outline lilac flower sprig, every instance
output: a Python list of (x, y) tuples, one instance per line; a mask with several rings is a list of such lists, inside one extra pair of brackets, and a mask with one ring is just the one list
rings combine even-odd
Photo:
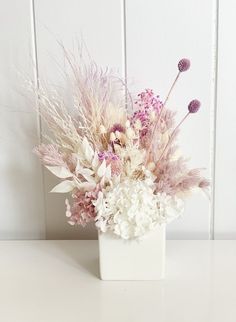
[(158, 161), (157, 164), (160, 162), (165, 153), (167, 149), (170, 145), (172, 142), (174, 137), (177, 132), (177, 131), (182, 124), (187, 118), (190, 114), (196, 113), (199, 109), (201, 105), (200, 101), (196, 99), (193, 99), (188, 105), (188, 111), (181, 121), (178, 124), (175, 128), (170, 136), (170, 137), (160, 156)]

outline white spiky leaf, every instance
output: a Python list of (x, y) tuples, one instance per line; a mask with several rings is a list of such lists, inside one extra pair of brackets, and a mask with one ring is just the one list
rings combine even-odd
[(91, 183), (95, 183), (95, 181), (94, 176), (93, 178), (94, 173), (91, 169), (85, 168), (81, 168), (79, 169), (78, 170), (78, 174), (82, 175), (87, 181)]
[(77, 176), (81, 167), (80, 162), (78, 157), (76, 167), (75, 169), (75, 173)]
[(111, 166), (110, 163), (106, 169), (105, 175), (106, 179), (110, 180), (111, 178)]
[(94, 170), (97, 169), (97, 168), (99, 164), (98, 154), (96, 153), (94, 153), (94, 156), (92, 162), (92, 167)]
[(59, 178), (65, 179), (66, 178), (72, 177), (73, 175), (69, 170), (64, 167), (60, 166), (46, 166), (47, 169), (53, 174)]
[(97, 171), (97, 175), (100, 177), (103, 177), (105, 175), (106, 169), (106, 162), (104, 159), (102, 163), (100, 166)]
[(56, 193), (64, 193), (71, 192), (75, 187), (76, 186), (74, 182), (69, 180), (64, 180), (66, 181), (63, 181), (54, 187), (51, 191), (51, 192)]
[(83, 174), (90, 175), (90, 176), (94, 174), (94, 171), (88, 168), (82, 168), (79, 170), (81, 174)]
[(78, 187), (79, 189), (87, 191), (91, 191), (91, 190), (95, 189), (96, 185), (96, 183), (88, 182), (83, 182), (79, 184)]
[(84, 154), (85, 157), (88, 162), (92, 162), (94, 154), (94, 152), (86, 137), (84, 137), (82, 143), (83, 150)]

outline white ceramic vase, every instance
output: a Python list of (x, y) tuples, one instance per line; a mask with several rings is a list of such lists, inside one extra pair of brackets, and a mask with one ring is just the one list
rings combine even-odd
[(166, 229), (164, 224), (162, 225), (157, 225), (155, 229), (147, 234), (142, 240), (124, 240), (111, 233), (99, 233), (99, 249), (100, 271), (100, 276), (102, 280), (158, 280), (164, 278), (165, 270), (165, 240), (166, 242), (165, 233)]

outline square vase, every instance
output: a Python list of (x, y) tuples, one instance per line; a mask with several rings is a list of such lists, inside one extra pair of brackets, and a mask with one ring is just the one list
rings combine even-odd
[(164, 224), (162, 225), (157, 225), (154, 230), (150, 232), (141, 240), (124, 240), (111, 233), (99, 233), (99, 250), (100, 272), (100, 276), (102, 280), (159, 280), (165, 277), (165, 243), (166, 239), (165, 234), (166, 228)]

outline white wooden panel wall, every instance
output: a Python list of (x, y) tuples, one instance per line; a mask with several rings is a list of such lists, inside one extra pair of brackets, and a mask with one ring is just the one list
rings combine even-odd
[[(200, 195), (193, 196), (187, 203), (185, 216), (168, 227), (168, 238), (207, 238), (214, 232), (216, 238), (236, 238), (236, 205), (234, 195), (235, 176), (234, 171), (235, 149), (233, 145), (235, 112), (233, 107), (234, 101), (235, 47), (230, 36), (235, 28), (236, 5), (233, 0), (220, 0), (219, 11), (219, 39), (217, 51), (217, 0), (200, 1), (188, 0), (173, 1), (149, 0), (85, 0), (39, 0), (1, 1), (0, 60), (0, 169), (1, 173), (0, 190), (0, 239), (11, 238), (87, 238), (96, 238), (96, 233), (90, 226), (87, 230), (76, 229), (67, 225), (64, 213), (64, 196), (47, 194), (56, 181), (46, 172), (42, 173), (39, 164), (31, 153), (32, 146), (39, 140), (37, 115), (28, 101), (14, 91), (20, 87), (22, 81), (16, 78), (16, 68), (34, 77), (38, 72), (40, 77), (49, 79), (52, 84), (63, 85), (57, 63), (63, 64), (62, 54), (57, 44), (57, 40), (62, 41), (68, 49), (74, 50), (77, 39), (84, 39), (91, 55), (100, 65), (113, 67), (122, 77), (127, 76), (132, 92), (136, 93), (145, 88), (152, 88), (164, 98), (176, 73), (176, 62), (183, 57), (189, 57), (192, 62), (191, 70), (182, 76), (169, 103), (170, 107), (179, 111), (179, 117), (185, 114), (188, 102), (193, 98), (199, 98), (202, 102), (202, 110), (184, 123), (180, 140), (184, 153), (192, 157), (190, 164), (194, 167), (202, 166), (208, 168), (206, 175), (214, 174), (214, 162), (216, 161), (214, 205)], [(38, 71), (34, 67), (32, 60), (38, 64)], [(214, 116), (217, 116), (215, 133), (214, 124)], [(215, 70), (216, 64), (218, 56), (218, 70)], [(213, 148), (216, 142), (216, 156)]]
[(38, 141), (37, 120), (37, 116), (31, 102), (22, 96), (23, 90), (21, 86), (22, 80), (18, 73), (26, 74), (33, 79), (34, 75), (32, 59), (33, 38), (32, 33), (31, 8), (31, 4), (29, 0), (16, 1), (14, 0), (1, 1), (0, 18), (0, 22), (1, 26), (0, 31), (0, 87), (0, 172), (1, 176), (0, 183), (0, 239), (23, 238), (45, 238), (44, 219), (44, 208), (42, 188), (42, 179), (40, 167), (32, 153), (32, 148)]
[[(186, 114), (188, 102), (195, 98), (199, 98), (202, 103), (202, 107), (199, 113), (192, 115), (182, 127), (180, 142), (185, 154), (192, 157), (190, 163), (192, 167), (205, 167), (210, 168), (210, 153), (211, 147), (210, 138), (211, 124), (210, 120), (212, 81), (213, 76), (212, 61), (212, 49), (214, 38), (212, 25), (213, 21), (213, 1), (206, 1), (202, 0), (194, 1), (185, 0), (177, 1), (168, 0), (162, 1), (144, 0), (128, 0), (126, 4), (126, 18), (127, 72), (130, 82), (134, 83), (134, 89), (153, 88), (164, 99), (177, 73), (177, 63), (180, 58), (187, 57), (191, 60), (192, 65), (190, 70), (182, 75), (167, 106), (178, 111), (179, 120)], [(184, 217), (168, 225), (168, 237), (173, 238), (209, 238), (209, 220), (210, 212), (208, 199), (197, 193), (187, 201)], [(208, 177), (210, 172), (205, 172)]]
[(234, 34), (236, 29), (236, 2), (232, 0), (220, 1), (219, 5), (218, 60), (217, 104), (216, 133), (216, 167), (215, 190), (215, 238), (220, 239), (236, 239), (236, 146), (235, 142), (236, 132), (236, 105), (235, 101), (236, 91), (236, 82), (235, 78), (236, 68), (236, 43)]

